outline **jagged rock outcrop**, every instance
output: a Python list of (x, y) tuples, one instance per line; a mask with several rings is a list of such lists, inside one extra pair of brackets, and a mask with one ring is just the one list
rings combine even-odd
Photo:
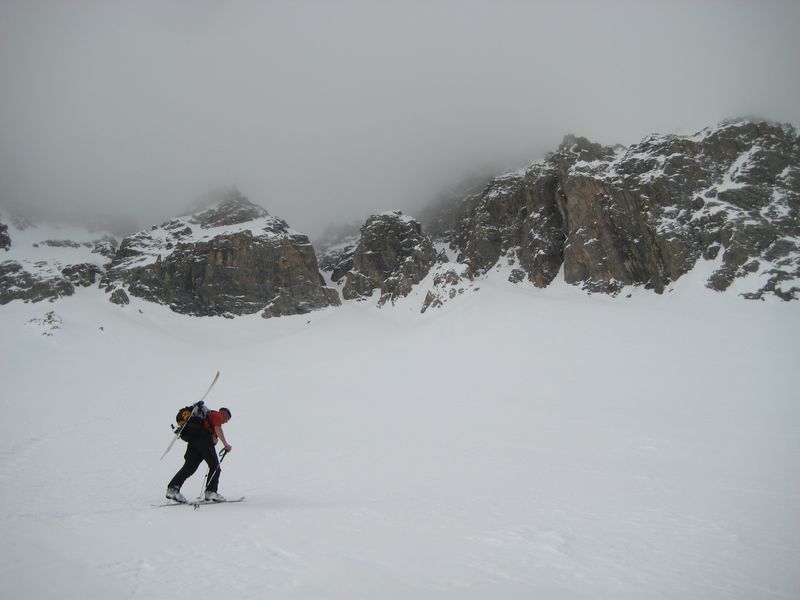
[(315, 244), (319, 246), (318, 260), (321, 271), (329, 273), (333, 282), (339, 283), (348, 271), (352, 270), (352, 259), (360, 238), (360, 227), (354, 223), (340, 226), (328, 226), (320, 238)]
[(79, 263), (81, 264), (69, 265), (61, 270), (62, 275), (75, 285), (82, 287), (89, 287), (95, 284), (98, 280), (98, 276), (102, 276), (103, 270), (95, 264), (89, 263)]
[(115, 288), (111, 293), (109, 299), (111, 303), (123, 306), (129, 305), (130, 301), (129, 297), (124, 290), (120, 288)]
[(110, 261), (113, 260), (119, 245), (117, 239), (109, 235), (105, 235), (100, 238), (92, 242), (92, 252), (100, 255), (106, 258)]
[(37, 302), (45, 300), (53, 300), (74, 294), (75, 288), (72, 282), (65, 276), (27, 270), (19, 261), (10, 260), (0, 263), (0, 306), (15, 300), (21, 300), (27, 302)]
[(131, 295), (167, 305), (176, 312), (200, 316), (253, 314), (260, 311), (266, 317), (307, 313), (312, 310), (341, 304), (337, 291), (326, 287), (318, 269), (315, 253), (307, 237), (291, 230), (285, 221), (269, 215), (265, 209), (253, 204), (238, 192), (232, 192), (224, 201), (206, 210), (173, 220), (124, 239), (102, 283), (110, 288), (125, 286)]
[(342, 243), (332, 248), (328, 248), (320, 260), (320, 269), (325, 272), (330, 272), (332, 282), (339, 283), (353, 268), (353, 256), (358, 245), (358, 238), (353, 238)]
[(459, 264), (451, 266), (445, 263), (438, 265), (438, 270), (433, 277), (431, 288), (427, 292), (422, 304), (420, 312), (424, 313), (430, 308), (439, 308), (446, 302), (453, 299), (458, 295), (463, 294), (468, 287), (465, 282), (469, 280), (464, 274), (465, 265)]
[(790, 126), (766, 122), (736, 121), (709, 128), (692, 136), (651, 136), (633, 147), (606, 147), (569, 135), (560, 148), (547, 159), (523, 171), (494, 179), (480, 195), (467, 199), (452, 242), (471, 277), (484, 273), (503, 256), (512, 256), (529, 281), (540, 287), (550, 283), (563, 265), (565, 280), (593, 291), (616, 292), (626, 285), (643, 285), (659, 292), (693, 268), (700, 258), (720, 261), (707, 285), (721, 291), (735, 283), (745, 297), (756, 298), (772, 293), (786, 300), (800, 297), (800, 145), (797, 132)]
[(0, 222), (0, 249), (8, 251), (11, 246), (11, 240), (10, 236), (8, 232), (8, 226)]
[(716, 259), (721, 252), (721, 264), (708, 282), (713, 289), (726, 290), (736, 279), (752, 276), (750, 297), (760, 297), (765, 293), (775, 293), (786, 300), (797, 295), (800, 289), (790, 281), (800, 278), (800, 144), (794, 128), (767, 123), (738, 122), (707, 129), (693, 136), (651, 136), (639, 144), (593, 161), (575, 160), (571, 148), (563, 146), (558, 156), (562, 187), (559, 204), (568, 221), (568, 244), (573, 244), (565, 255), (565, 275), (568, 281), (614, 287), (619, 284), (644, 284), (660, 291), (694, 267), (699, 258)]
[(418, 283), (426, 276), (436, 260), (436, 252), (430, 238), (424, 234), (418, 221), (399, 212), (398, 211), (371, 216), (361, 229), (361, 237), (351, 257), (352, 267), (345, 275), (346, 280), (342, 292), (345, 299), (355, 299), (371, 296), (376, 288), (380, 291), (379, 305), (409, 294), (413, 285)]
[(554, 200), (558, 184), (557, 176), (547, 165), (536, 165), (524, 172), (508, 174), (493, 180), (482, 194), (470, 200), (455, 236), (454, 244), (459, 250), (458, 261), (468, 264), (468, 276), (473, 277), (490, 269), (502, 256), (510, 253), (515, 254), (521, 266), (530, 276), (530, 280), (539, 287), (545, 287), (555, 278), (563, 261), (564, 229), (562, 217)]

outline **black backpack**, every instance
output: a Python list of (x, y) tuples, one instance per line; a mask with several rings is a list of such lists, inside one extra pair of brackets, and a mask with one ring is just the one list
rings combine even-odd
[(179, 434), (182, 440), (189, 441), (197, 432), (199, 428), (203, 428), (204, 422), (210, 410), (205, 406), (203, 400), (193, 405), (181, 408), (176, 415), (176, 420), (177, 426), (173, 425), (172, 427), (175, 432)]

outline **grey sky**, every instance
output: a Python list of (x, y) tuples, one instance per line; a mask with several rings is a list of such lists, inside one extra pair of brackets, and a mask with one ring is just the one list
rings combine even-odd
[(0, 204), (67, 208), (83, 213), (122, 213), (145, 225), (172, 217), (210, 188), (235, 183), (244, 194), (302, 231), (315, 235), (330, 221), (343, 221), (398, 207), (412, 212), (440, 189), (479, 169), (501, 170), (532, 162), (557, 146), (564, 134), (575, 133), (603, 143), (632, 143), (648, 133), (693, 130), (731, 116), (749, 114), (800, 124), (800, 2), (672, 1), (318, 2), (208, 2), (0, 1)]

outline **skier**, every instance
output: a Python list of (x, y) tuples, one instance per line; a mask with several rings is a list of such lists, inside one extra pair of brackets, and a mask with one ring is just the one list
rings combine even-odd
[(218, 440), (222, 441), (226, 453), (230, 452), (232, 448), (225, 438), (222, 426), (230, 420), (232, 414), (228, 408), (221, 408), (217, 411), (209, 411), (203, 422), (198, 418), (189, 420), (181, 437), (187, 441), (187, 449), (184, 457), (185, 463), (168, 484), (166, 498), (182, 503), (187, 503), (186, 498), (180, 493), (180, 489), (187, 478), (193, 474), (204, 460), (210, 469), (206, 481), (204, 497), (206, 501), (223, 502), (227, 500), (217, 492), (220, 473), (220, 464), (215, 450), (215, 446)]

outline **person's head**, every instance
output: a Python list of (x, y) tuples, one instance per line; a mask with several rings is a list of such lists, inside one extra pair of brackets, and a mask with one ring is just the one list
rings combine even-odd
[(224, 418), (224, 422), (227, 423), (231, 418), (231, 411), (227, 408), (219, 408), (219, 412), (223, 415)]

